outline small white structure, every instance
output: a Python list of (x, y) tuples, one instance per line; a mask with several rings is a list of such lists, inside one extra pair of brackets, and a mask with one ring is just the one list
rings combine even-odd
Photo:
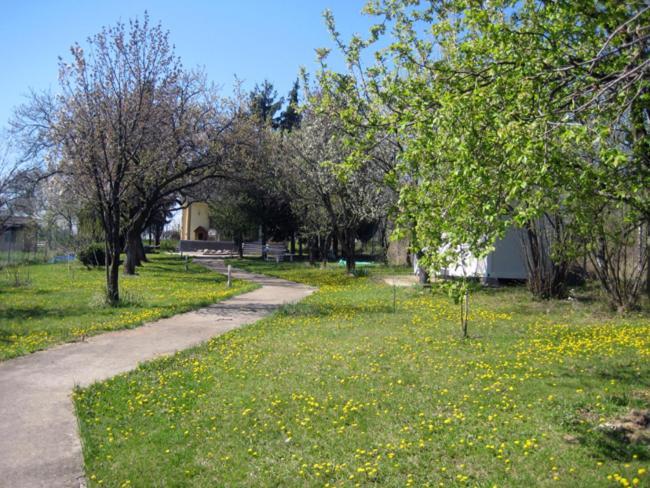
[[(479, 259), (472, 255), (467, 256), (462, 262), (449, 266), (439, 274), (443, 277), (467, 277), (476, 278), (486, 281), (504, 279), (523, 280), (527, 279), (527, 272), (521, 240), (521, 230), (515, 229), (509, 229), (504, 237), (496, 241), (493, 251), (485, 257)], [(418, 267), (417, 258), (413, 257), (414, 274), (418, 274)]]

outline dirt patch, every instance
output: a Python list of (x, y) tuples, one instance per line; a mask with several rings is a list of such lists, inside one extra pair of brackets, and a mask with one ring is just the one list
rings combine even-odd
[(600, 417), (599, 413), (594, 412), (588, 408), (582, 408), (577, 410), (577, 416), (580, 420), (580, 424), (581, 423), (587, 422), (592, 424), (597, 422)]
[(405, 275), (401, 276), (384, 277), (383, 280), (385, 283), (391, 286), (404, 287), (410, 287), (416, 285), (418, 282), (417, 277), (413, 275)]
[(650, 409), (632, 410), (627, 414), (600, 425), (598, 428), (606, 434), (631, 444), (650, 444)]

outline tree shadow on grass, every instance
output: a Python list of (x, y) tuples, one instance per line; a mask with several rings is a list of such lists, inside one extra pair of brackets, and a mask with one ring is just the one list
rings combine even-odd
[(597, 376), (609, 381), (614, 380), (619, 383), (637, 386), (643, 386), (650, 387), (650, 374), (640, 374), (636, 369), (631, 366), (623, 367), (615, 366), (605, 370), (597, 371)]
[(643, 461), (650, 459), (650, 448), (647, 444), (635, 443), (631, 443), (624, 439), (607, 433), (592, 426), (589, 428), (577, 429), (579, 442), (591, 450), (597, 458), (601, 457), (618, 461), (629, 461), (634, 458)]
[(157, 262), (147, 263), (144, 268), (147, 272), (156, 273), (162, 275), (169, 275), (170, 273), (192, 279), (192, 281), (198, 280), (201, 281), (219, 281), (217, 282), (225, 281), (225, 275), (215, 272), (211, 272), (204, 268), (197, 269), (195, 268), (189, 268), (188, 270), (171, 268), (168, 266), (162, 265)]
[(353, 303), (345, 304), (317, 304), (301, 302), (302, 303), (290, 304), (284, 305), (278, 309), (279, 316), (302, 317), (306, 318), (313, 317), (324, 317), (332, 315), (347, 314), (353, 315), (358, 313), (369, 314), (375, 314), (393, 313), (392, 305), (388, 304), (357, 305)]
[(605, 367), (597, 367), (593, 366), (588, 368), (585, 373), (578, 373), (578, 368), (576, 365), (563, 368), (558, 372), (558, 376), (562, 378), (573, 379), (580, 376), (592, 379), (597, 379), (609, 382), (613, 380), (617, 383), (627, 385), (634, 387), (650, 387), (650, 366), (646, 369), (639, 371), (636, 363), (630, 364), (610, 364)]
[[(16, 343), (16, 337), (21, 338), (27, 335), (28, 331), (23, 331), (5, 330), (0, 327), (0, 345), (10, 345)], [(34, 330), (29, 332), (35, 332)], [(17, 336), (15, 337), (12, 338), (12, 336)], [(40, 333), (40, 328), (39, 331)]]
[[(599, 411), (584, 404), (578, 404), (562, 422), (574, 435), (568, 436), (572, 442), (577, 442), (589, 450), (596, 459), (609, 459), (617, 461), (629, 461), (635, 458), (642, 461), (650, 459), (650, 445), (643, 442), (631, 442), (629, 438), (605, 427)], [(623, 407), (625, 411), (634, 411), (640, 404), (627, 398), (617, 398), (615, 403)]]
[(11, 344), (16, 341), (12, 340), (14, 339), (9, 339), (9, 336), (13, 334), (11, 332), (3, 330), (0, 327), (0, 344)]
[(26, 307), (12, 306), (14, 307), (0, 308), (0, 323), (5, 320), (17, 320), (24, 321), (32, 319), (38, 319), (46, 317), (53, 318), (72, 318), (81, 315), (85, 315), (89, 313), (88, 309), (82, 307), (78, 307), (73, 309), (67, 308), (48, 308), (41, 306), (32, 306)]

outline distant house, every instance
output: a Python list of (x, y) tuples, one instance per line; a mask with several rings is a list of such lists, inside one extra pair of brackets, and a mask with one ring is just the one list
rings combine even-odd
[(37, 244), (37, 226), (32, 218), (20, 216), (16, 216), (4, 217), (0, 216), (0, 251), (12, 251), (35, 252)]

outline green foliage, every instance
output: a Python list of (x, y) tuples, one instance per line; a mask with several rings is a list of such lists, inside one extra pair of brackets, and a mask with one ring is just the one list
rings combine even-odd
[[(400, 148), (399, 163), (391, 180), (399, 188), (398, 221), (401, 234), (410, 236), (414, 249), (423, 252), (422, 264), (436, 272), (471, 255), (483, 258), (510, 227), (526, 227), (550, 216), (561, 216), (563, 232), (549, 251), (556, 261), (567, 262), (585, 250), (585, 244), (609, 239), (623, 241), (621, 235), (644, 226), (650, 211), (650, 175), (648, 168), (647, 98), (650, 88), (647, 61), (650, 54), (644, 33), (650, 22), (650, 9), (642, 1), (510, 2), (414, 2), (407, 0), (368, 2), (365, 12), (379, 19), (365, 40), (355, 35), (347, 44), (340, 39), (331, 13), (326, 13), (326, 21), (348, 62), (349, 72), (342, 75), (325, 70), (320, 78), (326, 107), (347, 100), (338, 118), (353, 136), (355, 149), (345, 165), (354, 167), (367, 153), (363, 147), (392, 134)], [(638, 270), (631, 274), (621, 269), (601, 280), (615, 302), (635, 300), (634, 293), (610, 293), (612, 280), (625, 282), (627, 290), (637, 289), (648, 261), (648, 245), (642, 244)], [(609, 232), (599, 222), (604, 209), (615, 210), (630, 227)], [(364, 68), (362, 50), (374, 50), (375, 64)], [(391, 38), (380, 48), (374, 43), (389, 31)]]
[(263, 124), (268, 124), (275, 127), (277, 125), (276, 114), (280, 109), (283, 103), (283, 99), (278, 97), (277, 91), (274, 88), (272, 83), (266, 80), (260, 85), (256, 85), (249, 95), (250, 100), (249, 103), (251, 115), (259, 122)]
[(280, 129), (287, 131), (290, 131), (300, 126), (300, 115), (299, 98), (298, 94), (299, 90), (299, 81), (296, 80), (289, 93), (287, 106), (285, 110), (281, 113), (278, 124)]
[[(303, 109), (300, 129), (287, 134), (283, 141), (283, 152), (286, 156), (286, 161), (283, 165), (283, 175), (294, 213), (300, 216), (303, 234), (317, 238), (328, 247), (328, 236), (336, 235), (341, 245), (348, 271), (353, 271), (355, 264), (355, 244), (357, 237), (366, 240), (379, 228), (378, 223), (386, 217), (394, 197), (383, 182), (384, 169), (373, 163), (382, 152), (378, 148), (363, 158), (355, 158), (356, 148), (333, 114), (336, 110), (325, 92), (309, 92), (308, 100)], [(351, 157), (355, 159), (354, 165), (347, 164)]]
[(88, 268), (93, 267), (104, 266), (106, 257), (105, 249), (105, 245), (102, 243), (92, 243), (79, 251), (78, 256), (79, 261), (83, 264)]
[(178, 249), (178, 245), (179, 245), (178, 241), (166, 239), (165, 240), (161, 240), (160, 245), (160, 251), (163, 252), (174, 252)]
[(80, 242), (91, 242), (100, 240), (103, 236), (103, 230), (101, 222), (101, 218), (96, 208), (89, 204), (82, 204), (76, 212), (76, 216), (78, 220), (78, 231)]
[(21, 263), (19, 264), (13, 264), (0, 269), (7, 285), (8, 286), (16, 288), (29, 286), (31, 283), (31, 278), (30, 274), (29, 263)]

